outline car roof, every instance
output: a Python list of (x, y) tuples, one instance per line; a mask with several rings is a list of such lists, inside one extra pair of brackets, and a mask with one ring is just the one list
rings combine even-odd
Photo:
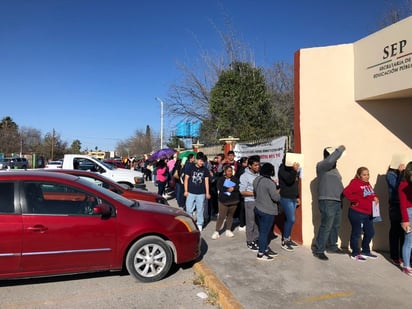
[(30, 180), (30, 178), (37, 179), (42, 178), (66, 180), (73, 180), (78, 179), (78, 177), (74, 175), (52, 172), (45, 173), (44, 170), (13, 170), (9, 171), (1, 171), (0, 174), (0, 179), (1, 181), (8, 180)]
[(102, 179), (102, 180), (114, 182), (114, 181), (107, 177), (101, 175), (101, 174), (94, 172), (85, 170), (75, 169), (62, 169), (58, 168), (60, 169), (45, 169), (44, 171), (50, 172), (54, 172), (58, 173), (74, 175), (82, 175), (92, 177), (98, 179)]
[(99, 180), (109, 183), (110, 183), (114, 186), (116, 186), (120, 189), (126, 190), (122, 187), (122, 186), (113, 180), (100, 174), (96, 172), (89, 171), (76, 169), (62, 169), (58, 168), (60, 169), (45, 169), (42, 171), (51, 172), (77, 176), (85, 176)]

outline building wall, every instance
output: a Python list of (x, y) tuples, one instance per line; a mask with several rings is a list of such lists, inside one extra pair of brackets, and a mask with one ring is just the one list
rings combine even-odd
[[(380, 198), (381, 211), (384, 222), (375, 224), (376, 234), (373, 243), (373, 249), (388, 249), (388, 240), (389, 220), (387, 212), (388, 208), (385, 175), (393, 153), (408, 151), (412, 144), (412, 138), (410, 120), (412, 113), (412, 98), (377, 100), (371, 100), (364, 102), (355, 102), (354, 53), (354, 43), (334, 46), (302, 49), (295, 54), (295, 137), (296, 151), (303, 153), (305, 157), (304, 177), (301, 184), (302, 205), (301, 210), (302, 237), (304, 245), (311, 245), (318, 229), (320, 220), (317, 199), (316, 163), (323, 158), (323, 149), (328, 146), (346, 145), (345, 155), (338, 161), (338, 168), (343, 178), (345, 187), (353, 177), (358, 167), (365, 166), (370, 169), (370, 181)], [(343, 247), (349, 247), (350, 226), (347, 216), (348, 202), (344, 203), (340, 240)]]

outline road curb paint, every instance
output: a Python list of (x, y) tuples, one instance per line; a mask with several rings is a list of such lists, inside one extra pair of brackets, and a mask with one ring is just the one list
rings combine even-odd
[(204, 262), (199, 262), (194, 264), (193, 268), (196, 273), (203, 276), (206, 287), (212, 290), (218, 294), (218, 302), (222, 309), (245, 309), (233, 295), (229, 289), (216, 275)]

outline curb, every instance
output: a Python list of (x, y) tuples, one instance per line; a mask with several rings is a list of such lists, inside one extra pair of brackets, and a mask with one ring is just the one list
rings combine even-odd
[(234, 296), (228, 288), (205, 263), (201, 261), (195, 264), (194, 264), (193, 268), (196, 273), (203, 276), (205, 282), (205, 286), (211, 290), (212, 290), (218, 294), (217, 300), (219, 305), (223, 309), (245, 309)]

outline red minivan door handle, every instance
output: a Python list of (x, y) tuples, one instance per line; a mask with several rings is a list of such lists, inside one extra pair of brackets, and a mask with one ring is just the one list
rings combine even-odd
[(34, 225), (36, 226), (29, 227), (26, 229), (30, 231), (43, 233), (48, 230), (48, 228), (42, 225)]

